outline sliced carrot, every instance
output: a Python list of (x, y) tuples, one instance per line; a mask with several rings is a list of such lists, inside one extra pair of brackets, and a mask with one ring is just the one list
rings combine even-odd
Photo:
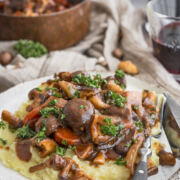
[(34, 119), (35, 118), (36, 118), (40, 117), (40, 113), (39, 113), (41, 109), (41, 107), (38, 107), (34, 109), (27, 114), (24, 119), (24, 123), (25, 125), (29, 123), (28, 122)]
[(80, 142), (80, 141), (79, 137), (75, 134), (68, 128), (60, 128), (54, 133), (54, 137), (57, 143), (58, 142), (59, 144), (63, 144), (62, 140), (63, 141), (64, 139), (67, 143), (67, 145), (74, 145)]
[(29, 123), (28, 122), (32, 120), (41, 116), (40, 114), (40, 110), (43, 108), (45, 108), (48, 104), (48, 103), (54, 99), (55, 99), (57, 98), (52, 96), (50, 97), (49, 97), (47, 101), (43, 104), (41, 106), (37, 107), (31, 111), (26, 115), (24, 119), (24, 123), (25, 125)]

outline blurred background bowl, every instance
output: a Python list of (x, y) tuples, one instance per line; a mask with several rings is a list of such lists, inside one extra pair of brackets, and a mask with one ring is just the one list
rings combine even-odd
[(48, 50), (58, 50), (66, 48), (76, 44), (83, 39), (88, 32), (90, 23), (90, 0), (82, 0), (81, 2), (70, 8), (63, 11), (59, 12), (32, 17), (19, 16), (7, 15), (0, 13), (0, 40), (12, 40), (27, 39), (37, 41), (45, 45)]

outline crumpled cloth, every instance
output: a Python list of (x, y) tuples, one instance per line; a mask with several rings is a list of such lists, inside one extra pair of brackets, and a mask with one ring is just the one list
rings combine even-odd
[[(112, 52), (119, 44), (119, 29), (121, 29), (123, 36), (121, 43), (121, 47), (124, 51), (126, 59), (131, 60), (137, 65), (141, 72), (136, 77), (157, 86), (170, 94), (180, 103), (180, 86), (156, 59), (152, 54), (152, 48), (147, 41), (142, 30), (142, 26), (145, 21), (145, 17), (144, 13), (135, 9), (129, 0), (92, 0), (91, 26), (88, 35), (78, 44), (73, 47), (64, 50), (51, 52), (47, 55), (43, 56), (40, 58), (33, 58), (25, 59), (20, 55), (16, 55), (11, 65), (4, 67), (0, 65), (0, 91), (6, 90), (8, 88), (22, 82), (53, 74), (53, 73), (61, 71), (74, 71), (78, 70), (93, 71), (115, 71), (120, 61), (112, 56)], [(0, 51), (7, 50), (14, 53), (13, 48), (14, 42), (0, 42)], [(101, 66), (102, 56), (107, 62), (107, 66)]]

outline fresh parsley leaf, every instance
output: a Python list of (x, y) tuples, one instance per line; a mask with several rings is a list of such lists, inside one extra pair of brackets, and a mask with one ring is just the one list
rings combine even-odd
[(52, 95), (56, 97), (61, 98), (63, 96), (61, 94), (54, 91), (52, 94)]
[(110, 118), (105, 118), (104, 120), (109, 126), (111, 123), (112, 119)]
[(67, 145), (67, 141), (64, 139), (63, 138), (62, 143), (63, 145)]
[(125, 158), (119, 158), (121, 159), (116, 158), (115, 164), (120, 165), (126, 165), (127, 163), (128, 162), (123, 159)]
[(50, 115), (48, 114), (54, 114), (56, 118), (57, 117), (58, 117), (60, 113), (58, 109), (55, 107), (47, 107), (45, 108), (40, 110), (41, 115), (45, 118), (46, 118)]
[(118, 135), (119, 131), (123, 129), (125, 127), (121, 124), (117, 125), (118, 126), (111, 124), (112, 120), (111, 118), (105, 118), (104, 121), (108, 124), (106, 125), (103, 124), (101, 127), (101, 131), (102, 133), (107, 135), (114, 136)]
[(80, 105), (81, 106), (78, 108), (82, 109), (86, 109), (88, 107), (84, 105)]
[(115, 84), (119, 85), (121, 83), (117, 80), (114, 80)]
[(0, 122), (0, 129), (5, 129), (6, 127), (6, 126), (5, 122), (1, 121)]
[(76, 147), (74, 146), (69, 145), (68, 148), (72, 150), (73, 151), (75, 151)]
[(57, 104), (57, 100), (55, 99), (51, 101), (47, 104), (50, 106), (53, 106)]
[(102, 112), (102, 114), (106, 114), (107, 113), (107, 109), (104, 109)]
[(9, 125), (8, 124), (8, 128), (11, 133), (15, 133), (16, 131), (16, 129), (14, 129)]
[(35, 57), (41, 57), (43, 55), (48, 53), (48, 52), (45, 46), (38, 42), (35, 42), (31, 40), (26, 40), (28, 41), (23, 40), (19, 40), (14, 46), (14, 50), (18, 53), (22, 55), (24, 58)]
[(62, 120), (66, 118), (66, 115), (64, 114), (62, 114), (60, 119)]
[(35, 89), (40, 92), (42, 92), (42, 90), (38, 87)]
[(47, 128), (46, 127), (45, 120), (42, 121), (43, 126), (40, 132), (37, 133), (36, 138), (38, 138), (38, 142), (39, 142), (45, 139), (46, 137), (46, 130)]
[(115, 73), (115, 75), (121, 78), (124, 78), (125, 76), (125, 74), (123, 70), (116, 70)]
[(131, 143), (129, 142), (124, 146), (129, 147), (131, 146)]
[(120, 85), (123, 90), (127, 87), (126, 86), (125, 84), (120, 84)]
[(107, 84), (107, 81), (102, 79), (100, 74), (96, 74), (93, 78), (90, 76), (84, 76), (86, 75), (79, 73), (81, 74), (77, 74), (72, 80), (74, 82), (78, 84), (88, 86), (86, 87), (99, 88), (101, 87), (101, 84)]
[(137, 127), (139, 132), (142, 132), (143, 130), (143, 123), (139, 121), (140, 122), (135, 122), (136, 127)]
[(46, 90), (50, 90), (57, 91), (59, 89), (52, 87), (47, 87)]
[(117, 135), (117, 129), (115, 125), (102, 125), (101, 128), (101, 132), (106, 135), (115, 136)]
[(27, 125), (23, 127), (18, 129), (17, 132), (17, 137), (21, 139), (30, 138), (34, 136), (35, 136), (36, 133), (30, 128), (29, 129), (29, 125)]
[(7, 141), (1, 138), (0, 139), (0, 143), (1, 141), (2, 145), (6, 145), (7, 143)]
[(62, 156), (64, 156), (66, 152), (66, 149), (62, 147), (58, 146), (56, 146), (56, 154)]
[(74, 98), (80, 98), (80, 91), (76, 90), (74, 94)]
[(139, 108), (139, 106), (138, 105), (134, 105), (133, 108), (134, 110), (138, 110)]
[(135, 143), (138, 141), (135, 139), (133, 139), (132, 142)]
[(106, 93), (105, 94), (105, 98), (107, 103), (112, 104), (114, 104), (119, 107), (124, 107), (125, 105), (126, 100), (127, 102), (127, 98), (122, 96), (121, 95), (114, 92), (110, 90)]

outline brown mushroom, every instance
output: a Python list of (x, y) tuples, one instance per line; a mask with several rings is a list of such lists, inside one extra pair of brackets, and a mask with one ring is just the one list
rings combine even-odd
[(93, 161), (95, 164), (101, 164), (101, 165), (105, 163), (105, 157), (103, 153), (104, 152), (99, 152), (96, 157)]
[(9, 65), (7, 64), (11, 63), (12, 59), (13, 61), (13, 57), (9, 52), (3, 51), (5, 52), (1, 52), (0, 55), (0, 64), (2, 64), (4, 66)]
[(165, 165), (174, 166), (176, 164), (176, 160), (172, 153), (168, 152), (164, 151), (166, 150), (161, 150), (158, 154), (160, 162), (161, 165)]
[(23, 126), (23, 121), (18, 118), (17, 117), (13, 115), (9, 112), (7, 110), (3, 110), (2, 113), (2, 120), (8, 122), (8, 123), (13, 129), (17, 129)]
[(70, 126), (75, 133), (80, 134), (88, 129), (89, 129), (90, 126), (93, 118), (94, 112), (94, 108), (92, 104), (89, 101), (81, 99), (76, 98), (69, 101), (68, 102), (65, 106), (63, 112), (66, 115), (65, 122), (68, 126)]
[(37, 148), (39, 151), (40, 158), (41, 157), (43, 158), (49, 155), (55, 151), (56, 147), (57, 144), (56, 144), (54, 140), (48, 138), (46, 139), (45, 139), (39, 142), (37, 142), (37, 138), (33, 143), (33, 146)]

